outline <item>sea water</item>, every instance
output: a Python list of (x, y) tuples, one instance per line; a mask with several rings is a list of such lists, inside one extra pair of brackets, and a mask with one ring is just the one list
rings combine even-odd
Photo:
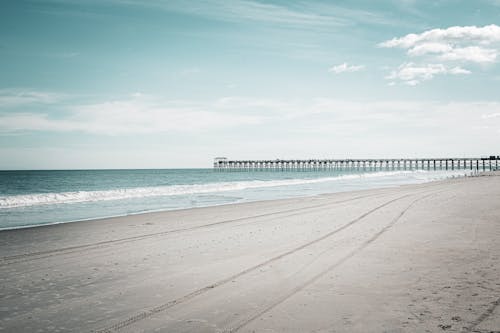
[(146, 170), (82, 170), (26, 171), (0, 171), (0, 230), (126, 215), (155, 211), (181, 209), (262, 200), (278, 199), (364, 189), (420, 183), (463, 175), (471, 171), (459, 170), (452, 171), (396, 170), (366, 171), (354, 170), (303, 172), (250, 171), (220, 172), (210, 169), (148, 169)]

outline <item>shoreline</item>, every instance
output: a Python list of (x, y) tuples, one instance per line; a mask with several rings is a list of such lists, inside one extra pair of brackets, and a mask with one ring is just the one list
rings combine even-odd
[[(114, 215), (95, 217), (63, 221), (59, 221), (40, 224), (11, 227), (0, 227), (0, 233), (13, 230), (17, 230), (53, 226), (63, 224), (104, 220), (146, 214), (179, 211), (212, 207), (243, 204), (245, 203), (262, 202), (302, 198), (308, 198), (318, 196), (361, 191), (388, 188), (395, 188), (403, 186), (423, 184), (444, 181), (452, 179), (467, 177), (476, 177), (482, 174), (488, 173), (489, 171), (484, 172), (480, 171), (479, 172), (461, 175), (452, 175), (443, 179), (426, 181), (420, 183), (404, 184), (397, 184), (378, 187), (370, 187), (365, 189), (353, 190), (342, 190), (334, 192), (313, 194), (309, 195), (280, 198), (267, 199), (245, 200), (228, 203), (213, 204), (197, 206), (195, 207), (158, 209)], [(462, 170), (465, 172), (469, 172), (469, 170)]]
[(153, 213), (76, 223), (65, 223), (49, 227), (12, 230), (0, 233), (2, 294), (5, 304), (0, 314), (0, 330), (17, 331), (152, 332), (156, 330), (182, 332), (261, 332), (271, 330), (285, 332), (335, 331), (342, 332), (392, 331), (397, 332), (482, 332), (497, 331), (500, 326), (500, 242), (500, 172), (387, 188), (319, 195), (314, 197), (285, 199)]

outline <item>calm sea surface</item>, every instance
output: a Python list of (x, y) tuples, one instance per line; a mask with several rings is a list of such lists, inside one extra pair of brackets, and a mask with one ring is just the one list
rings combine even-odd
[(364, 171), (276, 172), (217, 172), (211, 169), (169, 169), (151, 170), (90, 170), (44, 171), (0, 171), (0, 229), (5, 229), (133, 214), (144, 212), (207, 206), (259, 200), (295, 197), (362, 189), (393, 186), (404, 184), (419, 183), (466, 174), (465, 170), (445, 171)]

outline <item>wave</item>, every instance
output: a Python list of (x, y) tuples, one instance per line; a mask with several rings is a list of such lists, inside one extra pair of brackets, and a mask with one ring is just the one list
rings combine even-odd
[(82, 191), (51, 193), (40, 193), (0, 197), (0, 208), (14, 208), (41, 205), (63, 204), (104, 201), (153, 197), (183, 195), (224, 192), (260, 188), (320, 183), (333, 181), (391, 176), (406, 175), (418, 173), (425, 173), (426, 171), (418, 170), (420, 171), (395, 171), (366, 173), (342, 175), (333, 177), (326, 177), (310, 179), (288, 179), (261, 181), (263, 180), (240, 181), (185, 185), (176, 185), (152, 187), (146, 187), (91, 191)]

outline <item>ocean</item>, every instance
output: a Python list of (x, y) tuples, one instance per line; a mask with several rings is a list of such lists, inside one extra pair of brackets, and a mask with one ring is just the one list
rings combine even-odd
[(452, 177), (462, 176), (470, 171), (465, 170), (443, 171), (408, 170), (365, 171), (353, 170), (305, 172), (242, 171), (234, 172), (218, 172), (211, 169), (146, 169), (144, 170), (69, 170), (37, 171), (0, 171), (0, 230), (69, 222), (158, 211), (210, 206), (243, 202), (298, 197), (346, 191), (420, 183)]

